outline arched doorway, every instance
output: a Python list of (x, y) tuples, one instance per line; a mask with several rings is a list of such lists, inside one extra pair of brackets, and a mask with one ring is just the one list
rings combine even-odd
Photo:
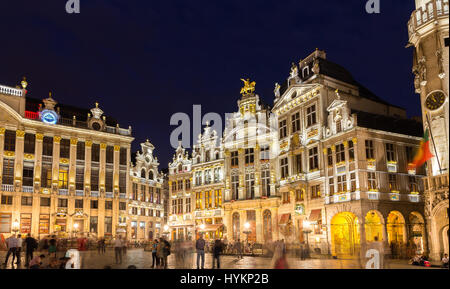
[(234, 212), (232, 216), (232, 224), (233, 240), (238, 240), (240, 237), (240, 216), (238, 212)]
[(272, 222), (271, 211), (269, 210), (265, 210), (263, 214), (263, 224), (264, 240), (266, 243), (272, 241)]
[(365, 226), (366, 238), (366, 242), (370, 243), (371, 242), (376, 242), (383, 241), (383, 228), (382, 215), (377, 211), (373, 210), (368, 212), (365, 218)]
[(417, 212), (412, 212), (409, 216), (409, 230), (408, 251), (409, 249), (408, 255), (413, 256), (417, 254), (423, 254), (425, 247), (425, 225), (424, 220), (421, 214)]
[(343, 257), (348, 256), (352, 256), (356, 255), (359, 251), (360, 243), (360, 237), (359, 222), (357, 217), (352, 213), (348, 212), (344, 212), (336, 215), (332, 218), (331, 223), (331, 231), (332, 253), (335, 256), (339, 256)]
[(389, 244), (394, 243), (400, 245), (404, 243), (405, 231), (405, 220), (403, 216), (400, 212), (396, 211), (392, 211), (388, 216), (387, 221), (387, 228), (388, 240)]

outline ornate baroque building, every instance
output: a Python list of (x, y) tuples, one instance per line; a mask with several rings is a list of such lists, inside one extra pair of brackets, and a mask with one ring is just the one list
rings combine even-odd
[(72, 237), (81, 233), (95, 237), (110, 237), (127, 231), (127, 189), (129, 185), (130, 164), (131, 128), (124, 129), (113, 119), (104, 115), (98, 104), (91, 111), (59, 104), (51, 96), (43, 101), (27, 96), (27, 84), (24, 80), (20, 89), (0, 85), (0, 193), (1, 197), (0, 210), (0, 234), (9, 234), (14, 232), (42, 237), (51, 234), (55, 234), (61, 237)]
[(449, 206), (448, 195), (449, 191), (449, 91), (449, 0), (416, 0), (416, 9), (412, 14), (408, 23), (409, 45), (414, 47), (413, 72), (415, 76), (414, 83), (416, 93), (420, 94), (424, 128), (430, 131), (430, 149), (434, 157), (427, 164), (427, 176), (424, 180), (425, 194), (426, 198), (425, 205), (425, 210), (427, 221), (427, 228), (431, 257), (436, 260), (441, 258), (444, 253), (449, 253), (449, 216), (448, 212)]
[(152, 154), (155, 148), (148, 140), (141, 144), (141, 152), (137, 152), (134, 166), (130, 169), (131, 187), (131, 193), (129, 197), (128, 213), (129, 217), (129, 225), (130, 231), (127, 237), (131, 240), (150, 240), (161, 237), (164, 224), (164, 196), (162, 191), (164, 179), (162, 174), (158, 170), (159, 164), (158, 159)]

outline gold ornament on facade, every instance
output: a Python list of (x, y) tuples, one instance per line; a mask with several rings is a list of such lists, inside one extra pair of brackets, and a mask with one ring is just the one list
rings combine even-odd
[(101, 143), (100, 146), (101, 149), (106, 149), (107, 145), (106, 143)]
[(328, 149), (326, 148), (324, 148), (323, 151), (324, 154), (326, 155), (328, 151)]
[(23, 138), (25, 135), (25, 131), (19, 130), (16, 131), (16, 136), (19, 138)]
[(357, 138), (353, 138), (352, 141), (354, 144), (357, 144)]
[(64, 158), (60, 158), (60, 164), (69, 164), (69, 159)]
[(6, 129), (2, 127), (1, 129), (0, 127), (0, 135), (4, 135), (6, 130)]
[(93, 142), (89, 140), (85, 142), (85, 146), (90, 148), (91, 147), (92, 147)]
[(241, 92), (239, 92), (243, 95), (254, 93), (255, 89), (256, 82), (250, 82), (250, 79), (244, 80), (246, 79), (241, 79), (242, 82), (243, 80), (244, 85), (245, 86), (241, 88)]
[(11, 151), (4, 151), (4, 156), (7, 157), (14, 157), (15, 156), (15, 152)]
[(36, 136), (36, 140), (42, 141), (44, 137), (44, 135), (39, 133), (37, 133)]
[(331, 149), (333, 153), (336, 151), (336, 146), (332, 145), (334, 146), (331, 146)]
[(119, 145), (115, 145), (114, 147), (114, 151), (120, 151), (120, 146)]
[(34, 160), (34, 155), (32, 154), (24, 154), (24, 158), (27, 160)]
[(70, 142), (72, 146), (73, 145), (77, 145), (78, 141), (78, 139), (76, 138), (71, 138)]
[(55, 136), (54, 139), (54, 143), (60, 143), (61, 139), (61, 137), (59, 136)]
[(345, 141), (343, 142), (344, 148), (348, 148), (348, 141)]

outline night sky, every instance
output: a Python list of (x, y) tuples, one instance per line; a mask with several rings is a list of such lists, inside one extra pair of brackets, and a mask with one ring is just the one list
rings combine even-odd
[(202, 114), (210, 112), (224, 113), (236, 112), (241, 84), (240, 78), (250, 78), (256, 81), (256, 91), (266, 103), (273, 105), (274, 82), (282, 83), (288, 76), (291, 64), (309, 55), (316, 47), (327, 52), (327, 58), (347, 68), (357, 80), (386, 101), (406, 108), (409, 116), (421, 115), (419, 97), (413, 90), (412, 49), (404, 49), (407, 42), (407, 23), (414, 8), (414, 0), (381, 0), (381, 14), (367, 14), (365, 10), (366, 0), (331, 0), (327, 1), (279, 0), (252, 1), (238, 0), (209, 1), (167, 0), (81, 0), (81, 14), (67, 14), (65, 8), (66, 0), (1, 0), (0, 5), (0, 84), (14, 86), (21, 81), (22, 76), (27, 76), (29, 95), (36, 98), (46, 98), (50, 89), (58, 102), (91, 109), (97, 100), (106, 114), (116, 118), (122, 127), (132, 126), (135, 139), (133, 151), (148, 137), (154, 145), (162, 168), (166, 167), (174, 152), (169, 143), (169, 136), (174, 127), (169, 126), (170, 117), (177, 112), (192, 114), (192, 104), (202, 104)]

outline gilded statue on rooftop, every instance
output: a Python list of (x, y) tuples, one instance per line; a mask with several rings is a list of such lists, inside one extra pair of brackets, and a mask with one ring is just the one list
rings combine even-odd
[(243, 95), (248, 94), (254, 93), (255, 89), (256, 82), (250, 82), (250, 79), (244, 80), (246, 79), (242, 79), (240, 80), (244, 82), (244, 87), (242, 88), (240, 93)]

